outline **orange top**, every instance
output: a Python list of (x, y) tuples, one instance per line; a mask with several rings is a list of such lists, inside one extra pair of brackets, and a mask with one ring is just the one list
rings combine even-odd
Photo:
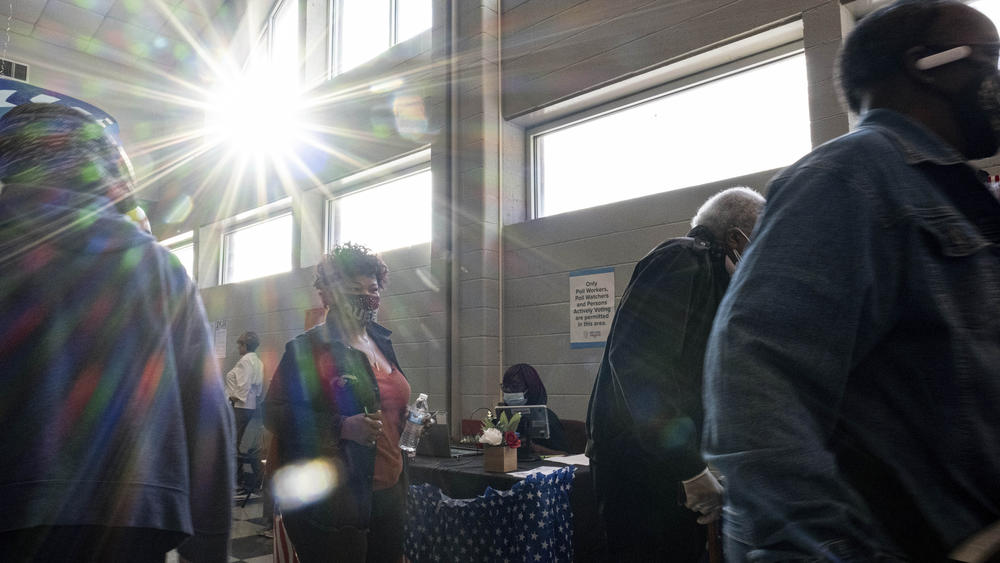
[(376, 441), (376, 451), (373, 480), (373, 490), (381, 490), (389, 488), (396, 484), (402, 471), (403, 466), (402, 453), (398, 445), (403, 428), (399, 425), (404, 424), (411, 390), (407, 381), (401, 372), (394, 365), (390, 374), (378, 369), (374, 369), (381, 401), (383, 432)]

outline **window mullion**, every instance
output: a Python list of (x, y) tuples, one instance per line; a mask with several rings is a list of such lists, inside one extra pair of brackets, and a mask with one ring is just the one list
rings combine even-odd
[(389, 47), (393, 46), (397, 43), (398, 31), (398, 6), (397, 4), (398, 0), (387, 0), (389, 3), (389, 23), (390, 27), (389, 42)]

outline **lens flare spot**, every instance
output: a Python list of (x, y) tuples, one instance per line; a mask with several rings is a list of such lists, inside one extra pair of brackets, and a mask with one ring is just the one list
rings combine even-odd
[(695, 425), (692, 419), (688, 417), (679, 417), (671, 420), (663, 427), (660, 433), (660, 441), (663, 448), (669, 450), (684, 447), (691, 439), (695, 432)]
[(189, 56), (190, 52), (190, 48), (187, 44), (183, 43), (178, 43), (174, 46), (173, 53), (174, 57), (178, 60), (183, 60)]
[(148, 45), (142, 43), (134, 42), (129, 46), (129, 50), (131, 53), (141, 57), (148, 57), (150, 51)]
[(394, 98), (392, 108), (396, 129), (400, 137), (414, 141), (422, 141), (428, 133), (428, 120), (426, 114), (424, 102), (421, 97), (413, 95), (399, 95)]
[(138, 266), (142, 259), (144, 251), (139, 247), (132, 247), (123, 254), (121, 259), (120, 270), (124, 272), (129, 272), (133, 270)]
[(82, 183), (87, 184), (98, 181), (101, 177), (99, 169), (93, 163), (89, 163), (80, 170), (80, 178)]
[(275, 500), (284, 510), (293, 510), (316, 502), (326, 497), (338, 486), (340, 479), (337, 469), (328, 459), (316, 459), (307, 462), (288, 465), (275, 472), (273, 479), (273, 488)]
[(104, 87), (99, 81), (91, 80), (87, 80), (82, 83), (83, 93), (90, 98), (95, 98), (106, 91)]
[(133, 128), (134, 133), (136, 138), (141, 139), (146, 139), (151, 137), (153, 132), (152, 127), (150, 123), (145, 121), (140, 121), (142, 122), (137, 122)]
[(187, 195), (183, 195), (177, 199), (167, 212), (165, 218), (165, 222), (169, 224), (176, 224), (184, 222), (193, 210), (193, 202), (191, 197)]

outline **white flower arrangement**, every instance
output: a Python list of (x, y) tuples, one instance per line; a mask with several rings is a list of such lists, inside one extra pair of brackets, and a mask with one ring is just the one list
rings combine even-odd
[(500, 446), (504, 440), (504, 435), (498, 428), (488, 428), (483, 430), (483, 431), (479, 438), (479, 442), (487, 445), (496, 446)]
[(482, 422), (482, 432), (479, 438), (479, 442), (487, 445), (514, 448), (520, 447), (521, 443), (518, 435), (516, 431), (521, 419), (521, 413), (517, 413), (508, 419), (506, 412), (501, 413), (499, 418), (495, 423), (493, 419), (493, 413), (488, 411), (486, 416)]

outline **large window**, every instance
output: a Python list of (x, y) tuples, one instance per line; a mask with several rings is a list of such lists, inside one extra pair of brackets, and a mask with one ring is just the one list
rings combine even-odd
[(394, 177), (383, 182), (361, 187), (329, 202), (328, 247), (346, 242), (363, 244), (375, 251), (382, 251), (425, 243), (431, 240), (431, 198), (432, 178), (430, 169), (422, 169)]
[(241, 222), (226, 230), (223, 241), (222, 272), (222, 283), (234, 283), (292, 270), (293, 236), (293, 215), (288, 210), (251, 222)]
[(412, 37), (431, 27), (432, 11), (431, 0), (332, 0), (333, 34), (333, 74), (340, 74), (364, 63), (394, 45)]
[(682, 83), (651, 98), (535, 132), (532, 139), (535, 192), (535, 216), (542, 217), (789, 165), (811, 149), (805, 57), (799, 53), (760, 62), (751, 68)]
[(277, 4), (269, 22), (270, 34), (270, 65), (278, 80), (288, 81), (292, 84), (298, 84), (299, 59), (298, 0), (284, 0)]
[(195, 256), (195, 247), (193, 239), (193, 230), (161, 241), (161, 244), (169, 250), (180, 262), (190, 277), (194, 280), (195, 276), (194, 262)]

